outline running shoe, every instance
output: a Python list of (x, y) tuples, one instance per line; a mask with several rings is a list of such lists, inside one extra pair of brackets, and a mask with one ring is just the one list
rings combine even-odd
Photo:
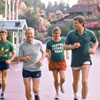
[(40, 100), (40, 99), (39, 95), (35, 95), (35, 100)]
[(78, 98), (74, 98), (74, 100), (78, 100)]
[(56, 94), (55, 96), (55, 100), (59, 100), (59, 94)]
[(4, 99), (5, 98), (4, 93), (1, 93), (1, 99)]

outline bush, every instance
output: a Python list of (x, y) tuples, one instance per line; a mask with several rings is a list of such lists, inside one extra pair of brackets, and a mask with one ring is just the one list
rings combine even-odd
[[(68, 32), (74, 29), (73, 24), (73, 22), (72, 21), (68, 21), (65, 25), (62, 24), (58, 25), (61, 29), (62, 33), (61, 36), (66, 36)], [(52, 31), (55, 26), (58, 26), (56, 25), (51, 25), (48, 29), (48, 35), (51, 36), (52, 36)]]
[(8, 32), (8, 35), (7, 40), (11, 42), (12, 44), (13, 40), (13, 32)]

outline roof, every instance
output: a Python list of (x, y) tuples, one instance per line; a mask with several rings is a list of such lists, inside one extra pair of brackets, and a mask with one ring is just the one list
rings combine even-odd
[(95, 8), (98, 8), (99, 11), (99, 9), (97, 5), (73, 5), (75, 6), (71, 6), (73, 7), (69, 9), (69, 13), (76, 12), (93, 12)]
[(27, 25), (26, 20), (0, 20), (0, 29), (5, 28), (8, 30), (6, 31), (22, 31), (25, 27), (26, 29)]

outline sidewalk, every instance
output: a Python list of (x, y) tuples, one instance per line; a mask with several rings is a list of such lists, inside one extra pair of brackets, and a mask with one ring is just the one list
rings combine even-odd
[[(6, 99), (4, 100), (26, 100), (24, 90), (24, 86), (22, 77), (21, 73), (21, 69), (22, 63), (20, 63), (16, 65), (12, 65), (8, 74), (7, 83), (6, 95)], [(93, 65), (91, 67), (89, 75), (89, 91), (87, 100), (100, 100), (100, 48), (93, 57), (92, 55)], [(40, 88), (40, 94), (41, 100), (54, 100), (55, 92), (54, 86), (53, 83), (53, 79), (52, 72), (48, 71), (47, 61), (45, 58), (44, 62), (44, 66), (42, 66), (42, 74)], [(70, 66), (70, 60), (67, 60), (67, 63), (68, 67), (67, 65), (66, 76), (66, 81), (64, 85), (65, 89), (65, 93), (64, 94), (60, 93), (60, 100), (73, 100), (72, 82), (72, 74)], [(79, 89), (79, 100), (81, 100), (81, 89), (80, 91), (81, 86), (81, 82), (80, 80)], [(34, 94), (33, 96), (33, 100), (34, 100)]]

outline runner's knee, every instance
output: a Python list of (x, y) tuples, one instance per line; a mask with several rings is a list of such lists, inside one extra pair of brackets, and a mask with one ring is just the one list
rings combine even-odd
[(55, 81), (54, 79), (54, 84), (56, 85), (60, 84), (58, 82), (58, 79), (56, 79)]
[(82, 79), (82, 84), (83, 86), (87, 86), (88, 85), (88, 81), (84, 79), (83, 81)]
[(4, 77), (2, 80), (2, 84), (6, 84), (6, 79)]
[(39, 91), (40, 90), (36, 87), (34, 87), (33, 90), (34, 93), (38, 93)]
[(74, 79), (73, 83), (74, 85), (78, 85), (79, 81), (75, 81)]
[(62, 83), (66, 82), (65, 81), (65, 78), (61, 78), (60, 81)]
[(26, 92), (30, 93), (31, 92), (31, 88), (26, 88), (26, 90), (25, 88)]

